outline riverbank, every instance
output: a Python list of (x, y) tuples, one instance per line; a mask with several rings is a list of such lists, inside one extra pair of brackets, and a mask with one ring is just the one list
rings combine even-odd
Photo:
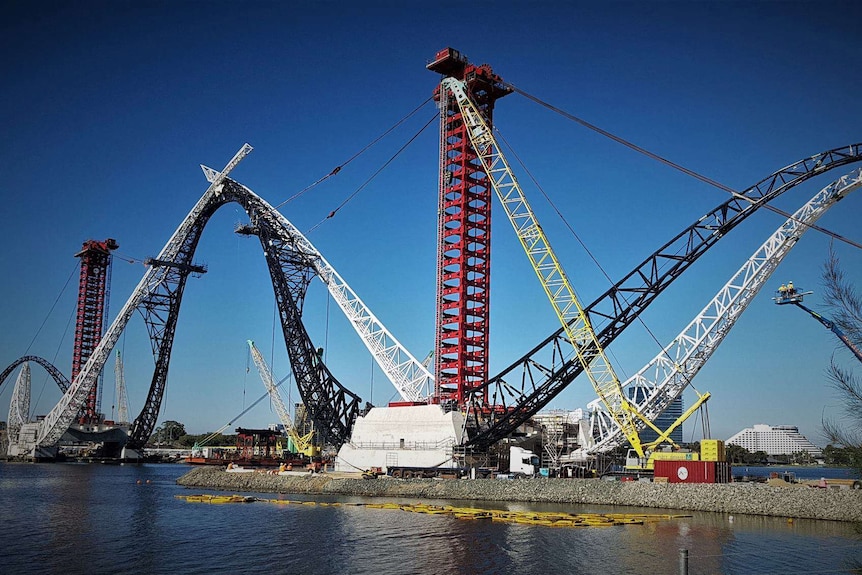
[(385, 478), (366, 480), (325, 474), (280, 476), (261, 473), (227, 473), (221, 469), (195, 468), (178, 479), (176, 484), (187, 487), (239, 492), (258, 492), (343, 495), (352, 496), (450, 500), (509, 501), (608, 505), (770, 516), (852, 522), (862, 522), (862, 490), (836, 489), (819, 489), (797, 485), (789, 487), (760, 484), (667, 484), (644, 482), (615, 482), (590, 479), (452, 480), (415, 479), (403, 480)]

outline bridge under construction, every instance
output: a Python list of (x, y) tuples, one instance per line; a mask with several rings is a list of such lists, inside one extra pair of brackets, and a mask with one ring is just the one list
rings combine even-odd
[[(138, 459), (155, 428), (165, 392), (180, 309), (188, 279), (206, 274), (206, 268), (193, 260), (202, 233), (213, 214), (228, 204), (240, 205), (247, 219), (234, 231), (258, 239), (267, 266), (291, 370), (307, 414), (319, 436), (355, 466), (367, 467), (398, 454), (402, 460), (430, 445), (417, 465), (431, 466), (446, 458), (455, 465), (507, 441), (583, 373), (597, 395), (572, 457), (584, 458), (628, 444), (644, 459), (670, 432), (653, 424), (674, 400), (679, 398), (784, 257), (821, 215), (862, 183), (859, 169), (833, 180), (778, 228), (683, 331), (634, 377), (621, 381), (605, 351), (684, 271), (758, 209), (775, 209), (770, 203), (785, 192), (817, 176), (862, 160), (862, 144), (845, 145), (793, 161), (742, 191), (725, 189), (729, 198), (705, 214), (692, 214), (693, 221), (590, 303), (580, 301), (574, 288), (578, 278), (565, 273), (563, 259), (552, 247), (494, 133), (493, 114), (496, 100), (513, 94), (539, 100), (503, 80), (488, 64), (476, 65), (455, 49), (445, 48), (426, 67), (442, 77), (433, 92), (440, 124), (435, 322), (433, 362), (423, 362), (405, 348), (302, 232), (274, 206), (230, 175), (253, 149), (246, 143), (220, 171), (202, 165), (209, 186), (156, 256), (146, 259), (146, 273), (107, 327), (111, 252), (117, 248), (116, 240), (87, 241), (82, 248), (73, 362), (69, 378), (41, 356), (24, 355), (0, 372), (0, 386), (21, 366), (9, 414), (9, 454), (30, 459), (53, 459), (65, 434), (85, 436), (116, 445), (118, 457)], [(559, 320), (559, 327), (497, 374), (489, 373), (490, 300), (492, 291), (491, 213), (495, 202), (503, 210), (535, 274), (537, 283)], [(325, 362), (302, 320), (308, 286), (316, 279), (321, 280), (399, 396), (390, 406), (374, 407), (344, 385)], [(106, 421), (100, 407), (100, 377), (134, 313), (144, 317), (155, 365), (143, 408), (132, 421)], [(43, 366), (63, 392), (59, 403), (39, 421), (29, 420), (30, 362)], [(403, 414), (415, 409), (431, 428), (404, 429), (417, 419)], [(678, 425), (708, 399), (709, 394), (698, 394), (698, 399), (674, 425)], [(640, 433), (650, 427), (660, 438), (654, 445), (640, 441)], [(371, 416), (373, 409), (405, 410), (398, 416)]]

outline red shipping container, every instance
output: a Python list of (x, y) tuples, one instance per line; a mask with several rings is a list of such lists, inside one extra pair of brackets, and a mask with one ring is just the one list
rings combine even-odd
[(655, 460), (654, 478), (666, 478), (669, 483), (729, 483), (731, 479), (731, 470), (729, 462), (701, 461), (681, 461)]

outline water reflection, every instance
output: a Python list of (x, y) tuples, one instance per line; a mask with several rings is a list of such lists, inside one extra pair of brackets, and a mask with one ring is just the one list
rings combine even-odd
[[(188, 492), (176, 486), (174, 480), (188, 469), (181, 466), (24, 465), (0, 463), (0, 535), (4, 535), (0, 568), (3, 573), (235, 573), (372, 574), (377, 575), (511, 573), (521, 575), (537, 573), (615, 573), (677, 575), (680, 547), (690, 550), (690, 574), (746, 574), (847, 572), (849, 561), (862, 560), (860, 539), (850, 524), (747, 516), (704, 513), (642, 525), (595, 528), (559, 528), (458, 519), (451, 516), (346, 506), (251, 504), (217, 505), (194, 504), (173, 497)], [(581, 512), (631, 512), (658, 513), (662, 510), (543, 504), (435, 501), (439, 504), (518, 510)], [(361, 499), (289, 495), (290, 499), (355, 502)]]

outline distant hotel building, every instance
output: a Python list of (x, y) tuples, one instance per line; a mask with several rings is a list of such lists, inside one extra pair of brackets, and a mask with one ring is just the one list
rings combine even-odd
[(773, 426), (762, 424), (756, 424), (751, 428), (747, 428), (739, 432), (726, 441), (726, 443), (736, 445), (746, 449), (751, 452), (762, 451), (769, 455), (789, 455), (802, 451), (808, 452), (812, 457), (822, 457), (822, 451), (799, 432), (796, 426), (783, 425)]

